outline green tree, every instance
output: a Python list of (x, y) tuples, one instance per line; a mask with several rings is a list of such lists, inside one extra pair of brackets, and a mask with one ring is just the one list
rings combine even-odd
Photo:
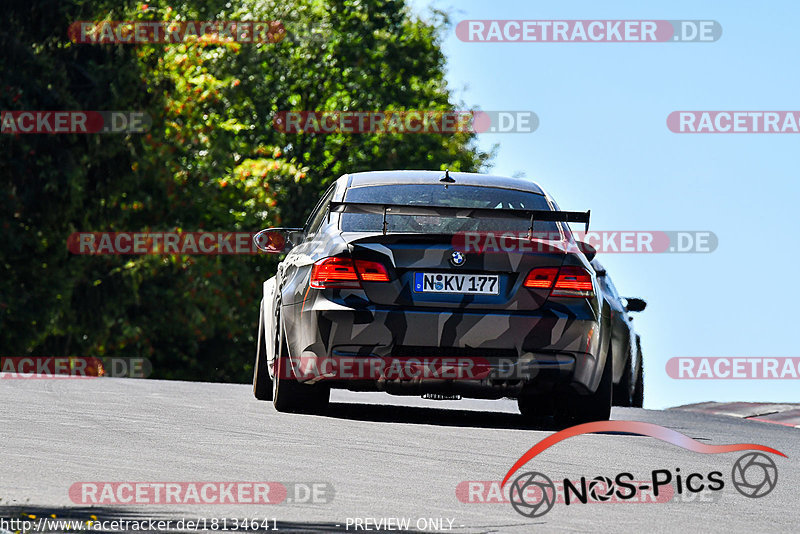
[[(321, 135), (283, 133), (272, 127), (274, 113), (287, 110), (361, 110), (408, 109), (453, 110), (456, 104), (443, 76), (445, 61), (439, 45), (447, 18), (424, 21), (414, 17), (402, 1), (303, 0), (289, 4), (270, 1), (210, 2), (187, 1), (156, 7), (138, 4), (63, 2), (55, 13), (35, 3), (48, 27), (64, 28), (63, 33), (43, 31), (26, 11), (11, 11), (12, 30), (0, 34), (0, 43), (13, 52), (0, 59), (4, 82), (0, 85), (2, 109), (114, 109), (147, 111), (154, 120), (148, 135), (63, 136), (2, 136), (0, 170), (10, 193), (2, 200), (3, 254), (0, 263), (0, 316), (3, 345), (8, 355), (147, 356), (153, 363), (154, 377), (245, 382), (250, 374), (261, 282), (273, 274), (278, 259), (266, 256), (72, 256), (66, 250), (65, 239), (73, 231), (178, 230), (252, 231), (272, 225), (299, 226), (328, 182), (349, 171), (414, 168), (476, 171), (485, 167), (491, 155), (477, 150), (473, 134), (343, 134)], [(289, 35), (275, 44), (211, 43), (203, 38), (174, 45), (77, 45), (68, 41), (65, 29), (75, 20), (282, 20)]]

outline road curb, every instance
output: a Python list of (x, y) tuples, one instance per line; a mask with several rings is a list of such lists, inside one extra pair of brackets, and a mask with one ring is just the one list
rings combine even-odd
[(713, 402), (704, 402), (673, 407), (669, 409), (697, 412), (718, 415), (722, 415), (798, 428), (800, 428), (800, 404), (780, 403), (734, 402), (729, 403)]

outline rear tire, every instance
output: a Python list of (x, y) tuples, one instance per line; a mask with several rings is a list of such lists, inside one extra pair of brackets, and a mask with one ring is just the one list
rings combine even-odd
[(280, 316), (276, 317), (277, 325), (276, 353), (274, 363), (274, 373), (272, 398), (275, 409), (280, 412), (297, 413), (321, 413), (328, 407), (330, 396), (330, 388), (322, 385), (308, 385), (299, 383), (293, 376), (291, 366), (287, 366), (289, 362), (288, 357), (288, 347), (282, 326)]
[(267, 401), (272, 400), (273, 389), (273, 385), (269, 375), (267, 366), (266, 349), (263, 315), (263, 300), (262, 302), (259, 314), (259, 322), (257, 340), (257, 349), (254, 367), (253, 386), (253, 393), (255, 398), (260, 401)]
[(588, 422), (609, 420), (611, 415), (613, 379), (612, 372), (612, 356), (609, 348), (599, 385), (594, 393), (587, 395), (572, 394), (564, 397), (557, 407), (556, 420), (559, 424), (565, 424), (574, 425)]
[(529, 393), (523, 390), (517, 400), (519, 411), (528, 423), (537, 424), (541, 424), (545, 418), (553, 415), (554, 409), (553, 398), (552, 394), (543, 394)]
[(643, 408), (644, 392), (643, 361), (643, 358), (638, 338), (637, 340), (637, 347), (639, 351), (639, 361), (636, 376), (636, 382), (633, 393), (631, 406), (638, 408)]
[(632, 356), (629, 355), (619, 384), (615, 384), (613, 387), (613, 406), (629, 407), (632, 406), (633, 398), (633, 391), (634, 387), (631, 366)]

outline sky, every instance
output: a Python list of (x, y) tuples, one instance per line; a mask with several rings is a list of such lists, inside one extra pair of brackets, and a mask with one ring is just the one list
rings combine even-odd
[[(534, 111), (541, 122), (534, 133), (479, 134), (479, 144), (484, 150), (499, 145), (490, 173), (504, 175), (522, 173), (542, 185), (565, 210), (592, 210), (592, 230), (712, 231), (719, 243), (713, 253), (599, 254), (621, 295), (644, 298), (649, 304), (633, 321), (641, 337), (645, 363), (645, 407), (653, 409), (705, 401), (800, 402), (800, 380), (681, 380), (668, 377), (665, 365), (671, 357), (797, 357), (794, 322), (800, 291), (791, 277), (798, 272), (799, 252), (794, 240), (798, 224), (800, 134), (681, 134), (670, 131), (665, 120), (671, 112), (682, 110), (799, 111), (800, 71), (797, 67), (796, 21), (800, 15), (800, 2), (702, 2), (582, 2), (411, 0), (412, 11), (425, 18), (432, 6), (450, 12), (452, 26), (443, 43), (449, 85), (462, 109)], [(716, 42), (661, 43), (480, 43), (459, 41), (455, 24), (464, 19), (563, 20), (717, 20), (723, 29)]]

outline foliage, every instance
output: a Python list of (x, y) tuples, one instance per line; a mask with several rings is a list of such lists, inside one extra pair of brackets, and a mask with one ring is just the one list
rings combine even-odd
[[(195, 380), (247, 381), (251, 371), (261, 282), (273, 274), (278, 259), (265, 256), (75, 256), (66, 251), (66, 236), (77, 231), (252, 231), (272, 225), (300, 226), (328, 182), (349, 171), (414, 168), (476, 171), (485, 167), (491, 156), (476, 149), (472, 134), (429, 135), (371, 134), (286, 134), (273, 129), (272, 116), (280, 110), (316, 110), (453, 109), (455, 104), (443, 76), (445, 63), (439, 42), (447, 20), (419, 21), (402, 2), (375, 0), (303, 0), (291, 3), (251, 0), (236, 3), (187, 1), (157, 7), (129, 2), (71, 0), (55, 4), (41, 1), (8, 5), (0, 42), (5, 53), (0, 59), (0, 110), (146, 110), (154, 121), (148, 134), (107, 135), (0, 135), (0, 176), (6, 182), (0, 205), (3, 245), (0, 254), (0, 334), (5, 355), (148, 356), (156, 377)], [(282, 20), (289, 35), (278, 43), (215, 43), (203, 38), (170, 45), (76, 44), (68, 40), (66, 28), (76, 20), (276, 20)]]

